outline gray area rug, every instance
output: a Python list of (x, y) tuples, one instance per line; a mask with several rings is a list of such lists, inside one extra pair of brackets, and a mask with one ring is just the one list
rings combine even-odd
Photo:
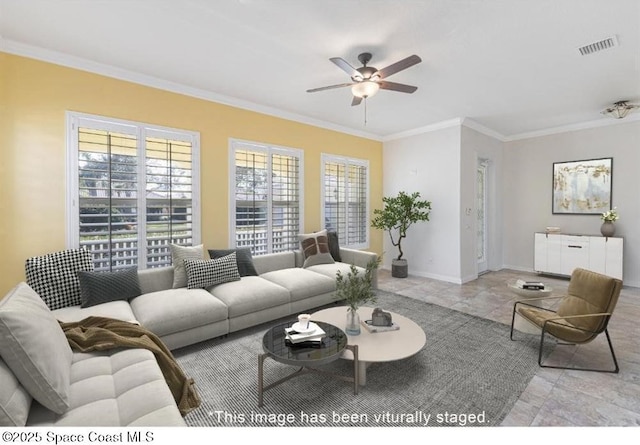
[[(393, 362), (372, 364), (367, 371), (367, 384), (354, 396), (352, 384), (315, 373), (300, 375), (264, 393), (264, 407), (257, 406), (258, 355), (262, 352), (262, 336), (274, 322), (174, 351), (174, 355), (186, 373), (194, 379), (202, 401), (201, 407), (184, 417), (189, 426), (269, 427), (274, 426), (318, 427), (355, 426), (371, 427), (498, 426), (509, 412), (537, 370), (538, 336), (518, 333), (514, 342), (509, 339), (509, 326), (395, 294), (379, 291), (377, 306), (411, 318), (425, 330), (427, 341), (422, 351), (410, 358)], [(265, 362), (265, 386), (296, 369), (267, 358)], [(353, 369), (351, 361), (339, 360), (326, 366), (329, 370), (349, 375)], [(551, 352), (554, 344), (550, 344), (545, 356)]]

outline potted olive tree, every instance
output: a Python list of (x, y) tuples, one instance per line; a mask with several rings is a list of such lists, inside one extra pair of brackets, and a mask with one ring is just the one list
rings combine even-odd
[(408, 265), (407, 260), (403, 258), (402, 241), (406, 238), (408, 229), (412, 224), (423, 221), (429, 221), (429, 216), (432, 202), (420, 199), (420, 193), (416, 192), (409, 194), (402, 191), (395, 197), (383, 197), (384, 209), (375, 209), (372, 225), (375, 228), (384, 230), (388, 232), (393, 246), (398, 248), (398, 256), (392, 260), (392, 277), (404, 278), (408, 276)]

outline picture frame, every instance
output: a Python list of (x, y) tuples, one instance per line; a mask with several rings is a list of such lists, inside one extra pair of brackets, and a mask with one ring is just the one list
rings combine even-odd
[(553, 163), (552, 202), (552, 214), (599, 215), (612, 209), (612, 178), (613, 158), (590, 159)]

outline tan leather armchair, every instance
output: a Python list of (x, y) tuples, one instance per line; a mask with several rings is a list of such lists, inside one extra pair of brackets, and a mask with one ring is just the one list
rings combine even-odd
[[(616, 305), (622, 288), (623, 281), (598, 273), (578, 268), (572, 272), (566, 296), (558, 297), (546, 297), (521, 300), (514, 303), (510, 336), (513, 341), (514, 322), (517, 314), (541, 329), (538, 364), (542, 367), (618, 373), (619, 368), (607, 327)], [(560, 344), (584, 344), (592, 341), (604, 331), (615, 367), (613, 370), (569, 367), (544, 365), (541, 360), (546, 333), (560, 340)], [(556, 311), (540, 307), (536, 303), (553, 298), (561, 299)]]

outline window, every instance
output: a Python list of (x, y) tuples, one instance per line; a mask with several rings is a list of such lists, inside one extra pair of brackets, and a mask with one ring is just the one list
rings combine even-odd
[(230, 174), (231, 205), (230, 245), (237, 247), (249, 247), (254, 255), (294, 250), (299, 247), (298, 237), (302, 224), (302, 205), (301, 201), (302, 191), (302, 151), (233, 140), (230, 144), (231, 157)]
[(200, 243), (199, 188), (199, 134), (191, 132), (154, 127), (149, 125), (75, 113), (67, 113), (69, 175), (68, 173), (68, 246), (72, 248), (83, 247), (93, 253), (95, 270), (115, 270), (134, 266), (141, 268), (166, 266), (171, 264), (170, 244), (192, 245)]
[(369, 168), (368, 161), (327, 155), (322, 155), (323, 185), (322, 198), (323, 208), (323, 220), (327, 229), (336, 231), (341, 245), (352, 248), (369, 248), (369, 199), (368, 195), (369, 183)]

